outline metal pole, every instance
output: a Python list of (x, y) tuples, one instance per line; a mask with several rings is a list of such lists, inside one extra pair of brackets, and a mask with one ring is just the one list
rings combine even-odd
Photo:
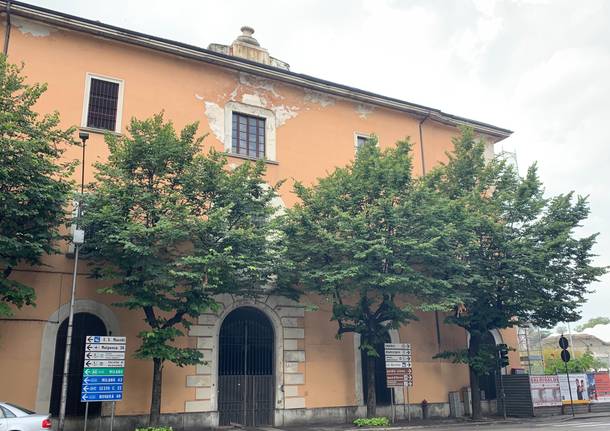
[(569, 347), (571, 355), (575, 358), (576, 358), (574, 350), (574, 345), (571, 330), (570, 324), (568, 321), (567, 326), (569, 338)]
[[(411, 419), (410, 403), (409, 396), (409, 388), (407, 385), (406, 389), (407, 405), (407, 414), (408, 420), (410, 423)], [(423, 411), (422, 413), (422, 418), (423, 416)]]
[(392, 424), (396, 423), (395, 422), (395, 406), (394, 391), (394, 387), (392, 387), (391, 390), (391, 398), (392, 416)]
[(89, 402), (86, 402), (85, 414), (84, 421), (84, 426), (83, 431), (86, 431), (87, 429), (88, 412), (89, 408)]
[(503, 417), (506, 421), (507, 418), (506, 407), (506, 400), (504, 388), (503, 383), (503, 378), (501, 370), (502, 369), (498, 369), (498, 373), (500, 381), (501, 394), (502, 404), (503, 413)]
[(60, 403), (59, 421), (58, 430), (63, 431), (65, 423), (65, 415), (67, 399), (68, 383), (68, 379), (71, 349), (74, 313), (73, 313), (75, 298), (76, 283), (80, 244), (75, 244), (75, 255), (70, 305), (69, 310), (69, 314), (64, 362)]
[(111, 411), (111, 416), (110, 427), (110, 431), (113, 431), (113, 426), (115, 411), (115, 401), (112, 402)]
[[(74, 317), (74, 308), (77, 278), (80, 243), (75, 243), (75, 253), (71, 293), (66, 343), (61, 392), (58, 431), (63, 431), (65, 424), (65, 415), (67, 399), (69, 369)], [(75, 227), (75, 231), (78, 227), (82, 209), (82, 202), (84, 190), (85, 149), (85, 145), (89, 135), (85, 132), (80, 132), (79, 136), (82, 142), (83, 149), (82, 153), (81, 172), (81, 192), (78, 206), (77, 221)]]
[(573, 403), (573, 399), (569, 374), (567, 362), (564, 362), (565, 366), (565, 370), (567, 379), (568, 389), (569, 389), (570, 401), (572, 416), (575, 417), (575, 415)]

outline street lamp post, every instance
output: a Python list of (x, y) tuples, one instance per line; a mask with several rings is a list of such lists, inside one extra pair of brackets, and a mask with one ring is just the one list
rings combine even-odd
[(81, 192), (79, 198), (76, 222), (74, 228), (72, 240), (75, 246), (75, 250), (73, 275), (69, 311), (67, 334), (62, 381), (60, 404), (59, 420), (58, 431), (64, 431), (68, 384), (68, 379), (73, 328), (74, 310), (79, 253), (80, 246), (84, 243), (84, 231), (79, 228), (84, 190), (85, 150), (86, 141), (89, 137), (89, 133), (81, 131), (79, 134), (82, 144), (81, 179)]

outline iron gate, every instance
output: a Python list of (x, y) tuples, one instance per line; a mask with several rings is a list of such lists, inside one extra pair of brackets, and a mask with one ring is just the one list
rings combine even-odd
[(228, 315), (222, 324), (219, 340), (219, 367), (218, 400), (220, 425), (240, 424), (246, 426), (273, 425), (274, 405), (274, 340), (273, 329), (267, 317), (256, 308), (244, 307), (235, 310)]

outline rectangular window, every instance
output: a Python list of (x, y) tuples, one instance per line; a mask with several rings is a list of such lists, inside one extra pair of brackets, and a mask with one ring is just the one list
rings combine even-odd
[(119, 83), (95, 78), (90, 78), (89, 97), (87, 112), (87, 119), (86, 126), (88, 127), (106, 130), (115, 131), (116, 127), (119, 96)]
[(356, 150), (358, 150), (367, 142), (369, 138), (367, 136), (357, 135), (356, 138)]
[(265, 158), (265, 119), (236, 112), (232, 112), (232, 153), (254, 158)]

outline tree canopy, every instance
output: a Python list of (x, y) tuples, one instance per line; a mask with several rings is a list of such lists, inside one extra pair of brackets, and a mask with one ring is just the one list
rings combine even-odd
[(595, 317), (590, 319), (586, 322), (580, 325), (576, 326), (575, 330), (578, 332), (581, 332), (588, 328), (592, 328), (596, 326), (597, 325), (605, 325), (610, 324), (610, 318), (604, 317)]
[(65, 148), (72, 143), (73, 129), (62, 130), (59, 126), (60, 118), (57, 112), (43, 116), (34, 111), (34, 106), (46, 90), (46, 84), (26, 84), (21, 68), (8, 63), (6, 57), (0, 54), (0, 316), (12, 314), (12, 308), (35, 304), (35, 293), (33, 288), (12, 278), (13, 271), (20, 264), (40, 265), (43, 255), (57, 252), (57, 240), (61, 238), (60, 229), (66, 221), (66, 206), (72, 187), (70, 179), (74, 164), (60, 160)]
[(470, 334), (469, 350), (444, 353), (455, 360), (470, 364), (475, 417), (480, 413), (478, 402), (478, 376), (489, 371), (490, 361), (482, 358), (488, 354), (480, 351), (482, 337), (489, 330), (525, 325), (552, 327), (560, 321), (576, 321), (589, 285), (604, 273), (606, 269), (594, 266), (592, 249), (597, 235), (579, 236), (578, 229), (589, 213), (587, 199), (571, 192), (547, 198), (537, 174), (536, 166), (531, 166), (524, 177), (520, 177), (511, 165), (497, 158), (487, 161), (484, 156), (484, 143), (476, 138), (472, 130), (464, 129), (462, 135), (454, 140), (455, 150), (448, 155), (448, 162), (432, 171), (428, 177), (429, 184), (440, 193), (458, 204), (463, 209), (455, 223), (460, 232), (459, 240), (461, 244), (455, 258), (463, 263), (463, 277), (454, 279), (452, 283), (462, 302), (461, 310), (448, 317), (447, 321), (462, 327)]
[(202, 138), (196, 137), (198, 123), (187, 125), (177, 135), (171, 122), (166, 122), (160, 114), (145, 120), (132, 119), (126, 136), (107, 135), (106, 140), (110, 153), (107, 163), (97, 163), (96, 181), (90, 185), (84, 207), (83, 224), (87, 234), (84, 252), (96, 265), (96, 275), (113, 281), (103, 291), (121, 297), (115, 305), (143, 312), (143, 317), (149, 328), (138, 334), (142, 342), (135, 354), (140, 358), (153, 360), (153, 390), (150, 418), (151, 426), (159, 421), (163, 362), (168, 361), (180, 366), (196, 364), (205, 359), (197, 349), (176, 346), (174, 342), (202, 312), (216, 308), (215, 295), (228, 292), (243, 295), (256, 295), (269, 282), (275, 257), (271, 243), (270, 219), (273, 209), (270, 203), (275, 194), (275, 188), (264, 184), (265, 163), (245, 163), (233, 168), (229, 167), (225, 156), (211, 149), (206, 155), (201, 151)]
[(452, 271), (451, 247), (447, 241), (453, 231), (451, 225), (445, 223), (451, 216), (440, 198), (414, 178), (412, 170), (411, 143), (402, 141), (392, 148), (381, 151), (374, 137), (359, 149), (355, 161), (346, 167), (338, 168), (312, 186), (297, 183), (294, 189), (300, 200), (285, 216), (283, 227), (287, 265), (279, 275), (282, 283), (297, 283), (306, 290), (320, 295), (332, 303), (332, 319), (338, 323), (337, 336), (350, 332), (361, 335), (361, 349), (367, 352), (368, 381), (367, 412), (370, 417), (375, 415), (375, 357), (380, 354), (375, 347), (384, 342), (390, 329), (396, 329), (416, 318), (416, 309), (430, 310), (450, 308), (454, 303), (447, 277)]

